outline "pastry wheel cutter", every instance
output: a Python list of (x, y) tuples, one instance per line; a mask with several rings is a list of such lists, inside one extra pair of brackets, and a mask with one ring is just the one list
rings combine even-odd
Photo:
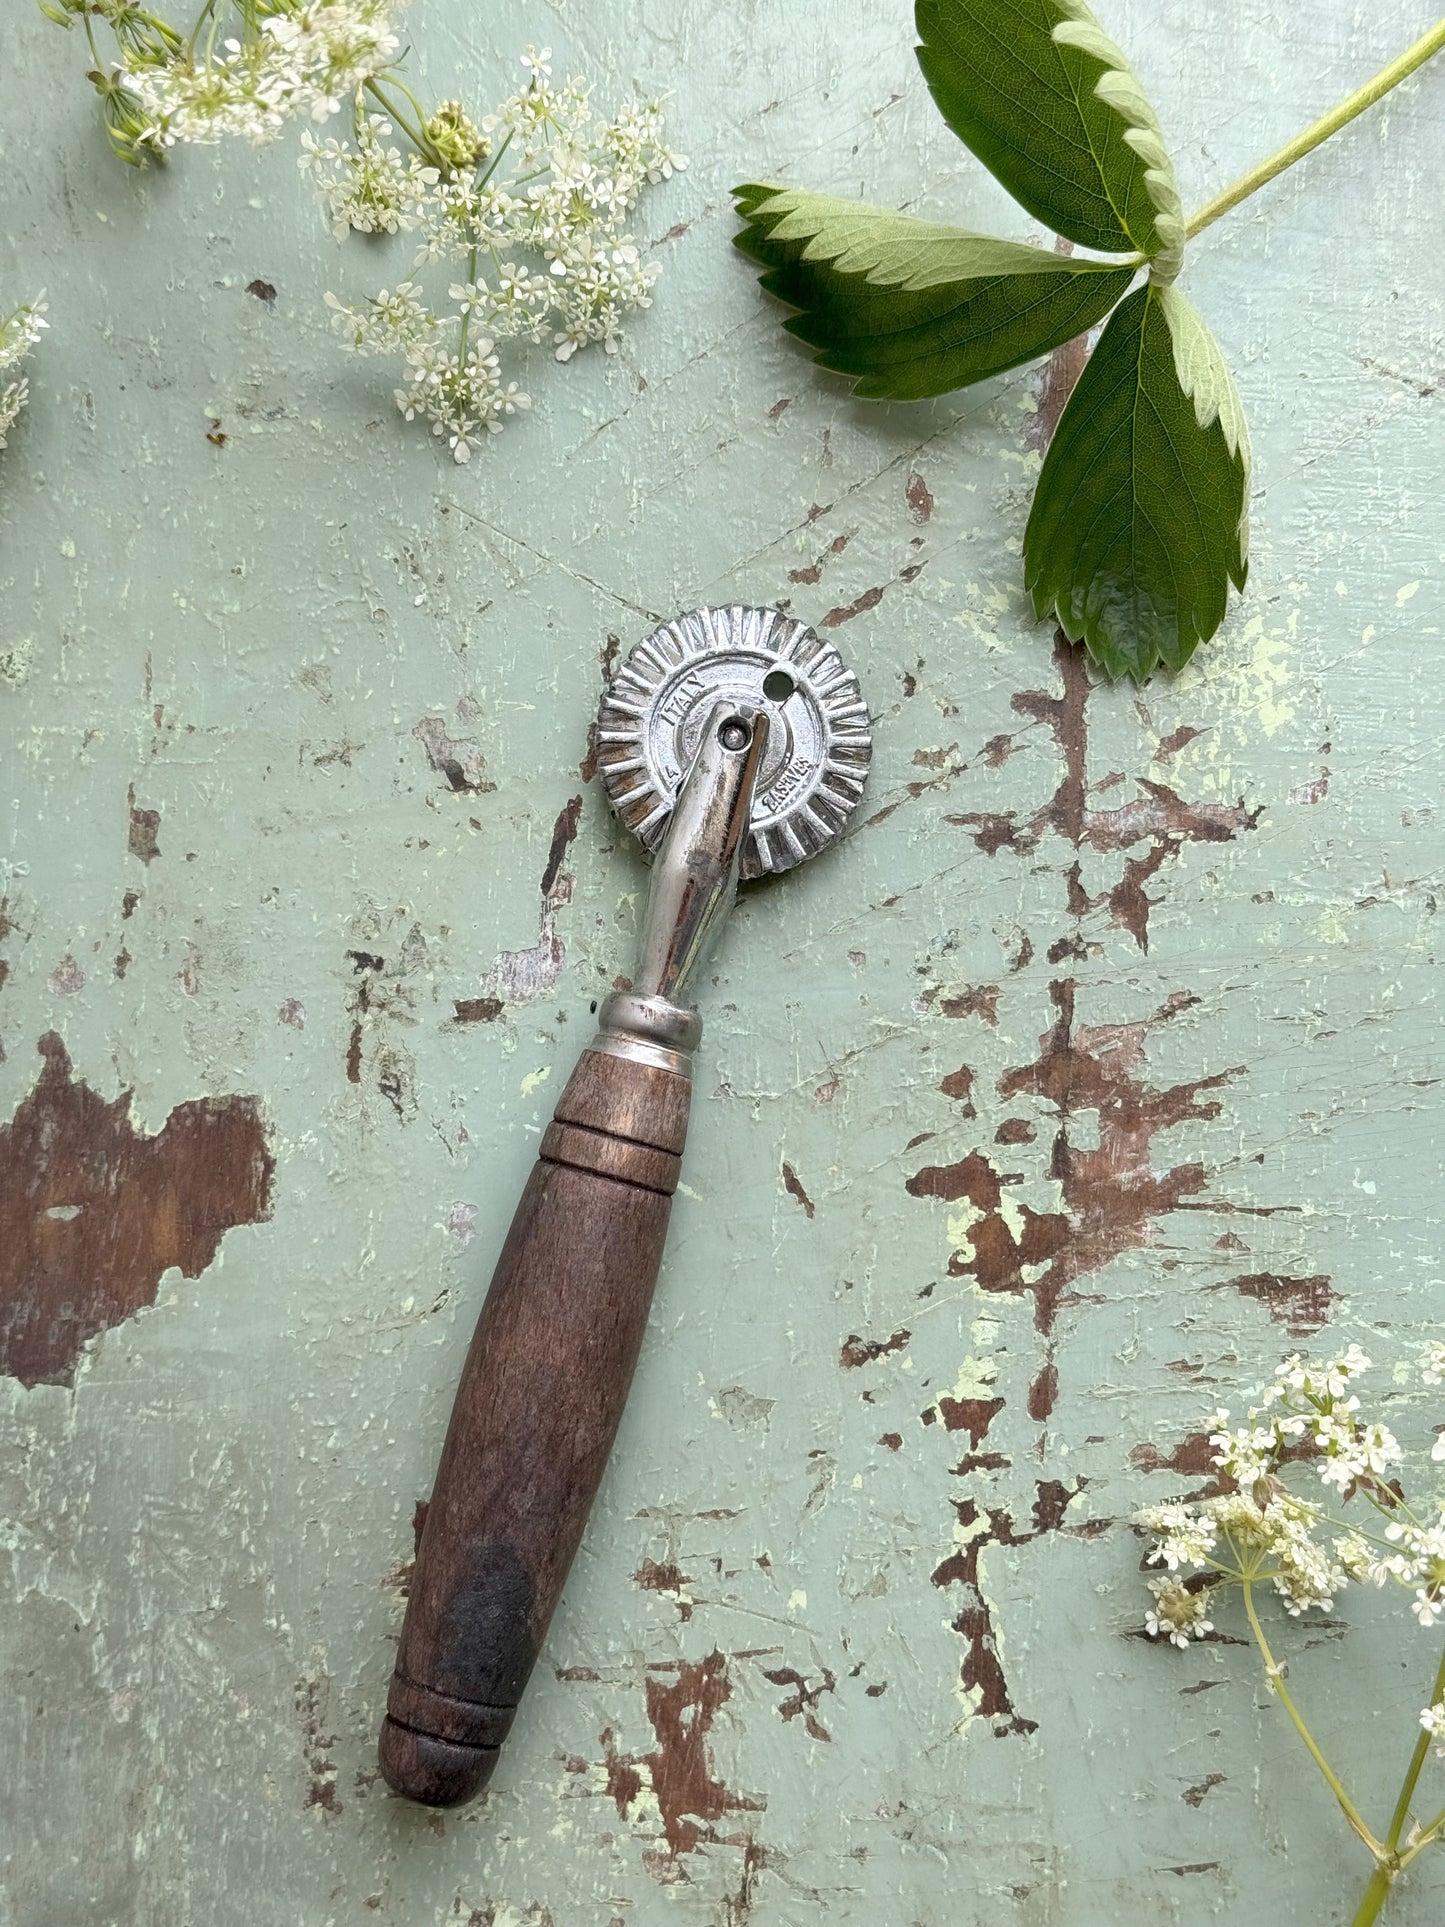
[(685, 999), (743, 881), (789, 869), (834, 841), (861, 796), (872, 752), (870, 718), (857, 681), (833, 647), (800, 621), (772, 608), (703, 609), (662, 624), (618, 667), (601, 702), (597, 758), (612, 807), (653, 856), (651, 888), (636, 982), (602, 1003), (598, 1030), (561, 1095), (509, 1230), (467, 1356), (423, 1529), (380, 1742), (381, 1771), (395, 1791), (431, 1806), (468, 1801), (489, 1779), (552, 1617), (604, 1469), (638, 1357), (681, 1163), (701, 1020)]

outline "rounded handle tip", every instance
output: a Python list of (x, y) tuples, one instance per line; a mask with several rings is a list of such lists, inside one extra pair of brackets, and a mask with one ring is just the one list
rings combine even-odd
[(491, 1776), (501, 1749), (461, 1744), (414, 1730), (388, 1716), (382, 1726), (378, 1751), (379, 1767), (388, 1785), (398, 1794), (423, 1805), (445, 1808), (465, 1804), (483, 1790)]

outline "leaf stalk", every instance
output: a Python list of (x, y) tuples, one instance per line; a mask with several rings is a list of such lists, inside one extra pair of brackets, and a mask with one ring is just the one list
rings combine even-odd
[(1445, 17), (1396, 59), (1319, 120), (1200, 209), (1189, 219), (1185, 231), (1187, 240), (1194, 237), (1303, 158), (1386, 95), (1445, 46)]

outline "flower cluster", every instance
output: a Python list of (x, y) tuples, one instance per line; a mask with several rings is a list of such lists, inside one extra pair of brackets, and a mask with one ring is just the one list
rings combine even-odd
[(1182, 1649), (1187, 1647), (1191, 1638), (1199, 1638), (1213, 1630), (1213, 1622), (1208, 1617), (1208, 1590), (1203, 1587), (1190, 1588), (1177, 1578), (1149, 1580), (1149, 1588), (1154, 1597), (1154, 1606), (1145, 1614), (1145, 1628), (1151, 1638), (1163, 1636)]
[[(515, 381), (503, 381), (499, 343), (549, 343), (561, 362), (592, 341), (615, 354), (624, 316), (648, 306), (659, 270), (625, 228), (645, 186), (663, 181), (686, 164), (663, 139), (661, 103), (629, 102), (610, 121), (594, 115), (584, 82), (553, 83), (549, 51), (527, 50), (524, 84), (478, 123), (455, 99), (428, 113), (392, 66), (399, 49), (394, 16), (410, 0), (203, 0), (199, 17), (185, 34), (137, 0), (40, 0), (45, 13), (64, 27), (82, 26), (94, 61), (91, 73), (113, 149), (133, 165), (165, 156), (178, 143), (213, 143), (230, 134), (264, 145), (294, 119), (322, 123), (347, 110), (346, 137), (303, 130), (301, 163), (335, 234), (413, 235), (415, 257), (408, 275), (358, 306), (326, 296), (345, 347), (358, 353), (398, 356), (405, 370), (394, 399), (406, 419), (425, 418), (461, 463), (478, 441), (531, 402)], [(449, 306), (426, 294), (418, 275), (445, 264)], [(11, 420), (24, 400), (23, 383), (3, 391)], [(97, 43), (97, 27), (108, 28), (116, 46), (108, 60)]]
[[(1209, 1420), (1212, 1456), (1222, 1490), (1212, 1498), (1145, 1508), (1135, 1518), (1154, 1538), (1147, 1563), (1165, 1568), (1170, 1577), (1150, 1581), (1155, 1604), (1145, 1620), (1148, 1633), (1182, 1647), (1212, 1626), (1205, 1615), (1220, 1586), (1271, 1583), (1291, 1615), (1331, 1609), (1335, 1598), (1351, 1580), (1402, 1585), (1413, 1592), (1412, 1609), (1423, 1627), (1445, 1618), (1445, 1503), (1423, 1518), (1406, 1499), (1394, 1470), (1404, 1455), (1388, 1425), (1363, 1417), (1356, 1387), (1371, 1363), (1357, 1345), (1320, 1364), (1292, 1355), (1240, 1426), (1223, 1409)], [(1363, 1499), (1374, 1513), (1369, 1529), (1332, 1518), (1328, 1505)], [(1433, 1343), (1420, 1359), (1421, 1378), (1431, 1386), (1445, 1380), (1445, 1344)], [(1326, 1490), (1324, 1498), (1307, 1495), (1311, 1478)], [(1445, 1459), (1445, 1435), (1441, 1435), (1430, 1456)], [(1306, 1481), (1304, 1492), (1286, 1482), (1296, 1472)]]
[[(1439, 1656), (1388, 1828), (1376, 1833), (1306, 1722), (1285, 1664), (1275, 1657), (1255, 1592), (1271, 1587), (1290, 1615), (1330, 1610), (1337, 1595), (1353, 1581), (1405, 1587), (1418, 1625), (1428, 1628), (1445, 1618), (1445, 1499), (1425, 1503), (1408, 1495), (1400, 1473), (1406, 1456), (1390, 1425), (1363, 1412), (1360, 1389), (1371, 1361), (1356, 1344), (1321, 1362), (1291, 1354), (1240, 1424), (1222, 1409), (1208, 1422), (1214, 1478), (1205, 1495), (1147, 1508), (1134, 1516), (1153, 1538), (1146, 1564), (1165, 1570), (1148, 1582), (1153, 1601), (1144, 1621), (1146, 1633), (1182, 1648), (1214, 1631), (1210, 1614), (1230, 1587), (1237, 1586), (1266, 1680), (1328, 1786), (1352, 1831), (1373, 1856), (1374, 1872), (1354, 1919), (1358, 1927), (1374, 1921), (1401, 1871), (1445, 1836), (1445, 1808), (1428, 1817), (1415, 1806), (1421, 1773), (1431, 1749), (1445, 1758), (1445, 1656)], [(1433, 1341), (1418, 1356), (1418, 1377), (1428, 1387), (1445, 1383), (1445, 1342)], [(1431, 1460), (1445, 1460), (1444, 1426), (1438, 1428)], [(1332, 1515), (1352, 1503), (1356, 1506), (1351, 1523)], [(1396, 1367), (1396, 1383), (1410, 1379), (1409, 1366)]]
[[(302, 133), (302, 159), (332, 230), (415, 234), (411, 276), (357, 306), (327, 295), (344, 346), (358, 353), (401, 356), (407, 375), (394, 397), (405, 418), (425, 417), (459, 463), (468, 460), (477, 441), (530, 401), (514, 382), (502, 382), (498, 343), (549, 341), (559, 362), (592, 341), (616, 353), (623, 316), (649, 305), (659, 266), (645, 261), (624, 225), (646, 185), (664, 180), (687, 163), (664, 143), (659, 103), (630, 103), (611, 122), (595, 117), (583, 82), (552, 85), (549, 51), (528, 50), (525, 84), (478, 124), (454, 101), (404, 129), (416, 151), (406, 154), (392, 142), (394, 122), (380, 115), (357, 116), (351, 142)], [(430, 265), (448, 263), (460, 269), (448, 282), (449, 309), (429, 306), (419, 277)]]
[(24, 360), (49, 324), (45, 320), (46, 305), (43, 292), (32, 301), (22, 305), (0, 320), (0, 449), (6, 448), (8, 433), (29, 399), (28, 377), (21, 375), (5, 381), (4, 377)]
[(393, 126), (382, 115), (373, 114), (357, 118), (353, 145), (331, 138), (319, 142), (307, 129), (302, 132), (302, 167), (313, 172), (318, 200), (327, 212), (336, 238), (343, 240), (350, 231), (393, 234), (422, 225), (428, 193), (440, 180), (439, 169), (426, 165), (416, 153), (404, 157), (400, 149), (386, 142)]
[[(405, 0), (208, 0), (195, 27), (186, 35), (131, 0), (43, 0), (44, 11), (63, 25), (82, 20), (96, 61), (90, 76), (99, 93), (108, 133), (115, 151), (132, 163), (159, 156), (178, 143), (213, 143), (230, 134), (260, 145), (276, 139), (289, 119), (327, 120), (355, 97), (357, 90), (389, 66), (400, 48), (393, 17)], [(93, 14), (113, 30), (117, 56), (106, 62), (94, 40)]]

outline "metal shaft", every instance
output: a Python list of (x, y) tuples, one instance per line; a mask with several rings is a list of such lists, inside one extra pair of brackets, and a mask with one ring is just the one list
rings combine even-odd
[(710, 953), (735, 899), (756, 786), (768, 744), (769, 720), (765, 709), (744, 700), (722, 699), (712, 707), (654, 863), (638, 976), (632, 991), (615, 993), (602, 1006), (594, 1049), (691, 1076), (691, 1057), (702, 1034), (697, 1013), (682, 1001), (688, 981)]
[(724, 701), (715, 706), (706, 724), (695, 760), (678, 797), (663, 845), (655, 857), (636, 993), (678, 1003), (686, 981), (705, 961), (736, 897), (743, 842), (748, 829), (754, 789), (767, 744), (769, 721), (764, 711), (749, 704)]

